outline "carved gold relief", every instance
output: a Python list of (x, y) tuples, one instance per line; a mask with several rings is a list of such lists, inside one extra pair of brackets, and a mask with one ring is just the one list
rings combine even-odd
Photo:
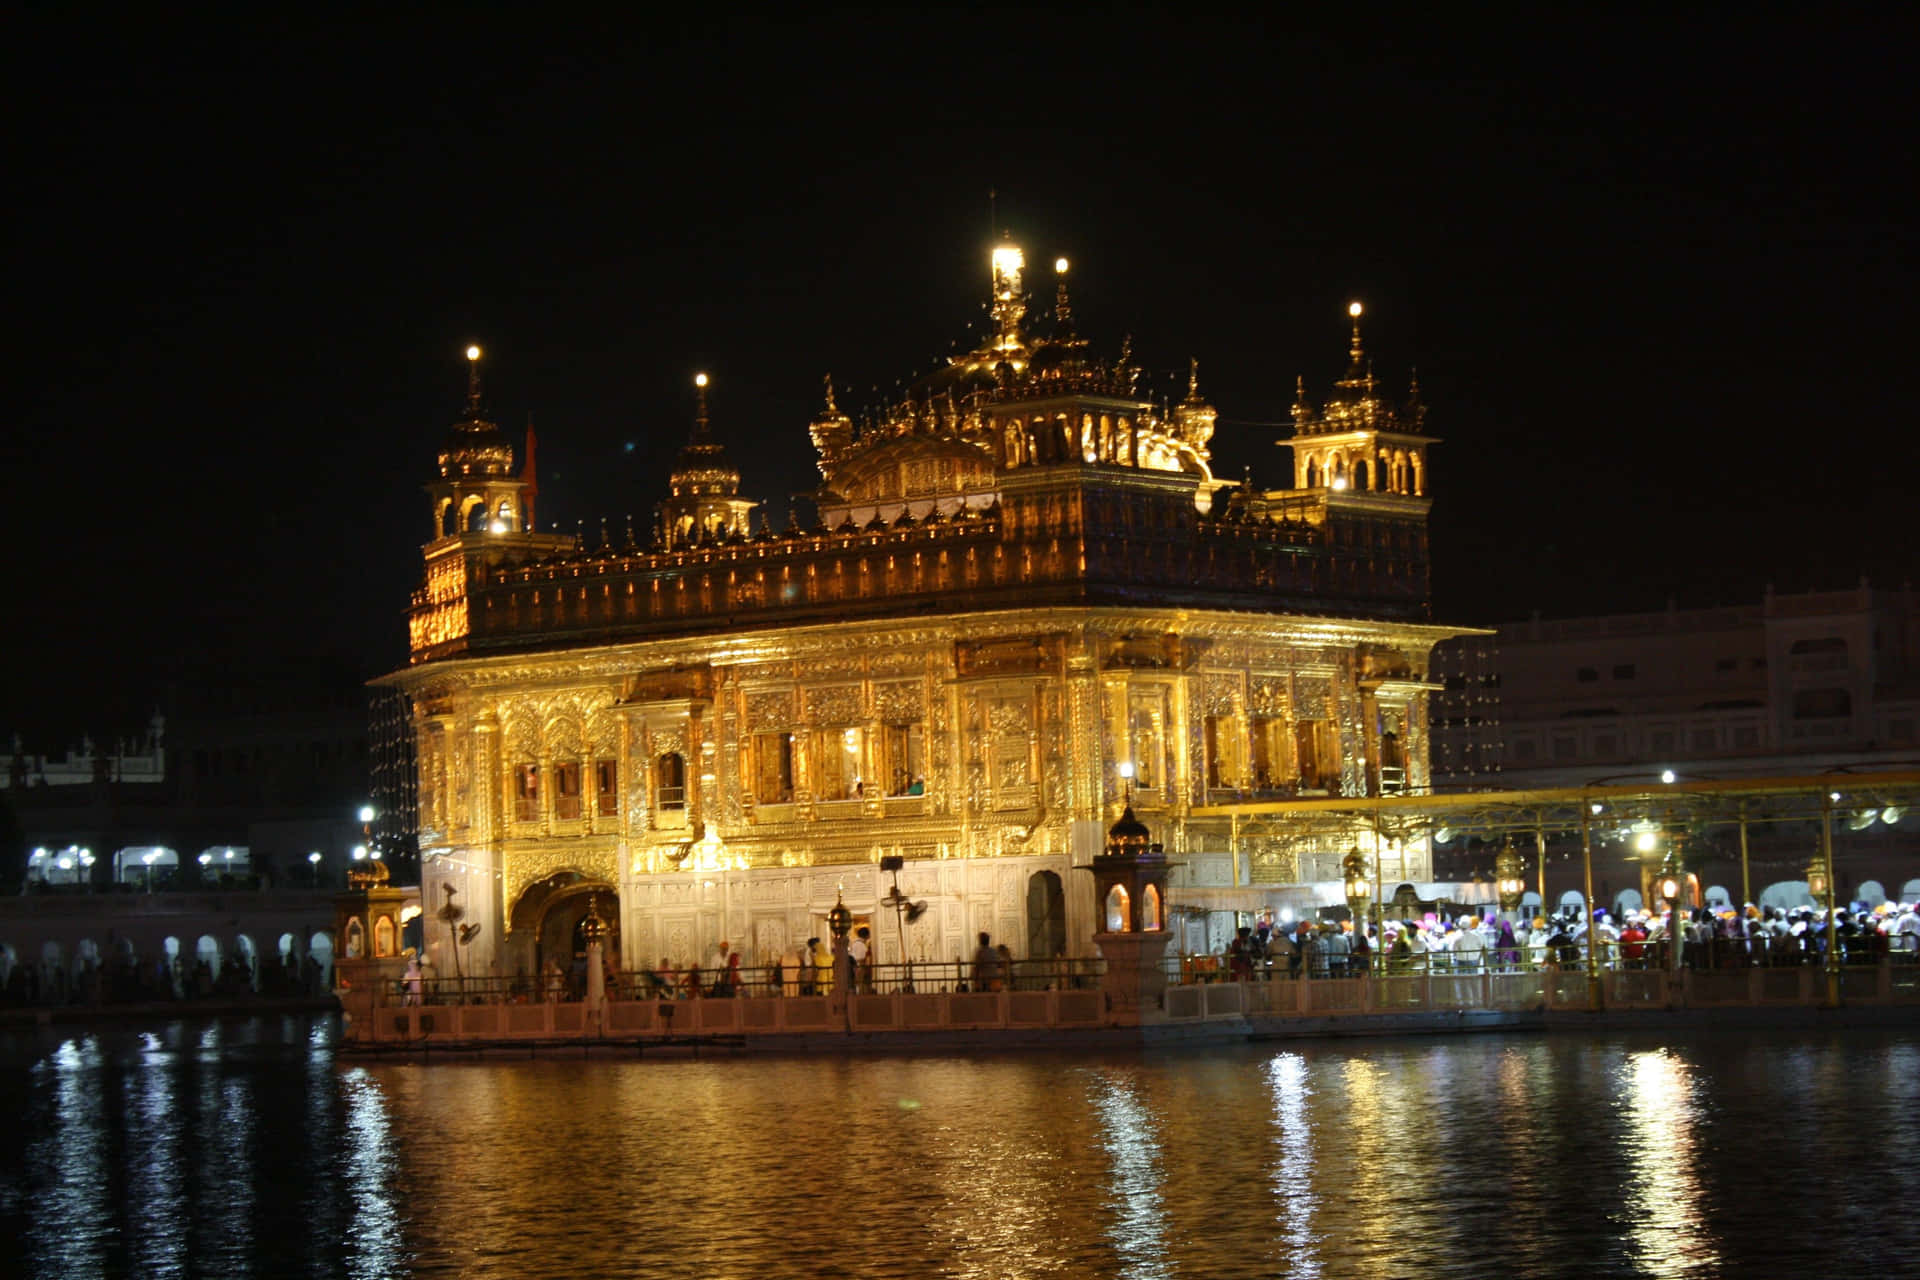
[(857, 724), (865, 719), (859, 685), (839, 685), (803, 691), (803, 719), (808, 725), (829, 727), (839, 725)]
[(792, 690), (751, 692), (746, 695), (746, 724), (749, 733), (787, 731), (795, 727), (794, 694)]

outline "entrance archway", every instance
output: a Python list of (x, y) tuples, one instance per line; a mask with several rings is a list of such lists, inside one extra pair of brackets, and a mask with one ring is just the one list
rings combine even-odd
[(583, 976), (585, 951), (580, 928), (591, 906), (609, 926), (605, 961), (616, 971), (623, 967), (618, 894), (612, 884), (572, 871), (561, 871), (528, 887), (510, 911), (512, 931), (507, 962), (530, 982), (548, 972), (549, 961), (569, 984), (573, 983), (577, 961)]
[(1040, 871), (1030, 876), (1027, 891), (1027, 957), (1035, 959), (1050, 959), (1065, 953), (1066, 945), (1065, 901), (1062, 881), (1056, 872)]

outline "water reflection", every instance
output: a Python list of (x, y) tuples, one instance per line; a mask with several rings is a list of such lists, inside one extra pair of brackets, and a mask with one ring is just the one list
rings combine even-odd
[(1629, 1158), (1628, 1227), (1632, 1257), (1644, 1272), (1658, 1276), (1717, 1273), (1720, 1265), (1714, 1238), (1703, 1222), (1703, 1196), (1697, 1173), (1696, 1127), (1702, 1120), (1690, 1066), (1677, 1052), (1663, 1048), (1633, 1054), (1625, 1063), (1623, 1104), (1630, 1111), (1623, 1145)]
[(860, 1058), (580, 1058), (335, 1062), (329, 1024), (276, 1020), (0, 1036), (0, 1086), (16, 1104), (16, 1124), (0, 1127), (0, 1275), (542, 1277), (618, 1276), (1127, 1277), (1298, 1276), (1823, 1274), (1838, 1259), (1867, 1274), (1903, 1273), (1920, 1244), (1920, 1148), (1899, 1140), (1920, 1110), (1920, 1033), (1822, 1033), (1793, 1037), (1473, 1037), (1105, 1054)]
[(1132, 1278), (1164, 1277), (1171, 1274), (1163, 1258), (1161, 1152), (1154, 1114), (1139, 1101), (1133, 1081), (1116, 1073), (1102, 1073), (1093, 1095), (1093, 1105), (1100, 1122), (1102, 1145), (1109, 1161), (1109, 1194), (1106, 1202), (1114, 1215), (1108, 1234), (1123, 1265), (1118, 1274)]
[(1322, 1274), (1319, 1256), (1320, 1237), (1313, 1227), (1317, 1204), (1313, 1172), (1313, 1141), (1310, 1116), (1311, 1095), (1305, 1058), (1295, 1053), (1278, 1054), (1267, 1064), (1266, 1075), (1271, 1098), (1273, 1138), (1270, 1162), (1270, 1185), (1279, 1208), (1278, 1262), (1291, 1273), (1309, 1280)]
[(349, 1146), (345, 1174), (352, 1214), (346, 1234), (348, 1276), (376, 1280), (401, 1274), (404, 1251), (400, 1235), (400, 1218), (389, 1182), (396, 1161), (385, 1104), (380, 1090), (367, 1071), (358, 1067), (346, 1070), (342, 1083), (346, 1101), (345, 1131)]

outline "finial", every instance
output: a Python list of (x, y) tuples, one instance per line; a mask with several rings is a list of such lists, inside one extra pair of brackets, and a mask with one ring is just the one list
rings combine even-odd
[(1056, 259), (1054, 264), (1057, 280), (1056, 307), (1056, 323), (1063, 334), (1070, 333), (1072, 326), (1072, 316), (1067, 281), (1069, 262), (1064, 256)]
[(833, 416), (838, 414), (834, 393), (832, 377), (830, 373), (824, 377), (825, 407), (826, 415)]
[(1190, 357), (1189, 380), (1188, 394), (1190, 399), (1197, 399), (1199, 395), (1198, 388), (1197, 357)]
[(1352, 333), (1350, 349), (1350, 359), (1356, 373), (1363, 358), (1363, 349), (1361, 331), (1361, 319), (1364, 309), (1361, 301), (1355, 300), (1349, 304), (1348, 313), (1352, 320)]
[(469, 413), (477, 417), (480, 411), (481, 389), (479, 363), (482, 353), (481, 348), (477, 345), (469, 345), (465, 353), (469, 363), (468, 407)]
[(695, 380), (697, 402), (695, 426), (695, 433), (697, 438), (704, 440), (708, 434), (709, 416), (706, 388), (709, 382), (708, 374), (702, 372), (696, 374)]

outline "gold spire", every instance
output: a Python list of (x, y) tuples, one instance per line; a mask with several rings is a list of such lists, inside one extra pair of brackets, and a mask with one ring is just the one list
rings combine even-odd
[(696, 396), (695, 440), (704, 442), (708, 436), (709, 418), (707, 397), (708, 375), (703, 372), (695, 376)]
[(823, 379), (824, 384), (825, 414), (830, 417), (839, 414), (835, 400), (832, 376), (829, 372)]
[(477, 418), (480, 414), (481, 386), (479, 363), (482, 353), (481, 348), (477, 345), (469, 345), (465, 353), (469, 363), (468, 410), (471, 415)]
[(1201, 398), (1198, 388), (1197, 357), (1190, 357), (1189, 384), (1187, 398), (1189, 402), (1197, 402)]
[(1361, 301), (1355, 300), (1349, 304), (1348, 313), (1352, 320), (1352, 332), (1350, 348), (1350, 365), (1349, 378), (1357, 378), (1361, 376), (1363, 359), (1363, 347), (1361, 331), (1361, 319), (1364, 309)]
[(1054, 264), (1057, 280), (1056, 303), (1056, 322), (1062, 333), (1070, 333), (1072, 328), (1072, 319), (1067, 280), (1069, 264), (1068, 259), (1063, 256), (1056, 259)]

